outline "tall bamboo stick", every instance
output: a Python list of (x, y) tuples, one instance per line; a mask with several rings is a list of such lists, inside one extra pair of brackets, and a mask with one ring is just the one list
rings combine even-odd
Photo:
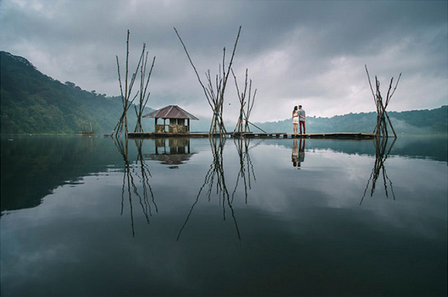
[(376, 87), (376, 92), (374, 92), (371, 81), (369, 73), (366, 64), (365, 67), (371, 91), (374, 98), (375, 103), (377, 111), (377, 122), (375, 127), (374, 132), (377, 138), (382, 137), (388, 137), (388, 124), (393, 133), (395, 138), (397, 138), (397, 135), (394, 129), (391, 121), (386, 109), (390, 101), (396, 90), (399, 81), (401, 77), (401, 72), (394, 88), (392, 90), (393, 80), (393, 76), (390, 81), (384, 104), (383, 98), (380, 91), (380, 83), (376, 75), (375, 77)]
[(232, 66), (241, 30), (241, 26), (240, 25), (231, 57), (226, 70), (225, 54), (225, 48), (223, 49), (222, 68), (220, 63), (218, 73), (215, 79), (215, 85), (213, 85), (210, 70), (207, 71), (205, 75), (207, 80), (207, 86), (203, 83), (182, 39), (175, 27), (174, 30), (181, 43), (191, 65), (201, 86), (213, 113), (209, 133), (210, 137), (218, 132), (221, 137), (227, 132), (225, 128), (223, 116), (226, 83)]
[(235, 83), (240, 104), (239, 119), (238, 117), (237, 123), (235, 127), (234, 132), (242, 133), (245, 132), (250, 132), (249, 125), (250, 121), (249, 120), (252, 109), (254, 105), (256, 93), (257, 92), (256, 88), (252, 97), (252, 81), (248, 77), (248, 69), (246, 69), (246, 73), (245, 77), (244, 88), (242, 92), (240, 92), (238, 85), (236, 76), (232, 68), (232, 73), (234, 77)]
[(120, 66), (118, 56), (116, 56), (116, 61), (117, 65), (118, 77), (123, 110), (122, 114), (115, 127), (111, 134), (116, 137), (120, 136), (124, 129), (125, 138), (127, 137), (128, 129), (127, 112), (137, 97), (139, 93), (138, 91), (132, 99), (131, 98), (133, 86), (135, 82), (136, 77), (141, 64), (143, 63), (145, 50), (145, 46), (144, 46), (141, 54), (135, 71), (129, 79), (129, 43), (130, 31), (127, 29), (126, 48), (125, 75), (124, 90), (123, 92), (123, 85), (121, 77)]
[[(135, 111), (137, 118), (137, 122), (135, 127), (134, 132), (143, 132), (142, 119), (143, 113), (149, 99), (150, 93), (147, 94), (148, 87), (155, 62), (156, 57), (153, 58), (151, 66), (147, 78), (146, 76), (148, 56), (149, 52), (147, 52), (144, 59), (144, 63), (142, 63), (140, 71), (141, 78), (140, 79), (140, 91), (139, 104), (138, 108), (134, 104)], [(143, 53), (145, 53), (146, 45), (147, 44), (143, 44)]]

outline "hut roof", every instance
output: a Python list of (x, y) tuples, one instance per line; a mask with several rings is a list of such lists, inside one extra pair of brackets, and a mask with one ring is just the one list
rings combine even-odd
[(168, 106), (163, 108), (145, 115), (143, 117), (159, 118), (166, 119), (186, 119), (199, 120), (198, 118), (176, 105), (170, 105)]

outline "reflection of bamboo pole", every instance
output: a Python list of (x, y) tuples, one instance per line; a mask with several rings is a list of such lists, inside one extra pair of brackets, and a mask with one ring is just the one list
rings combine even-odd
[(128, 141), (126, 137), (124, 145), (120, 140), (119, 142), (115, 137), (114, 142), (123, 158), (124, 164), (123, 176), (122, 187), (121, 213), (123, 216), (124, 205), (125, 193), (127, 193), (130, 208), (131, 228), (133, 238), (135, 235), (134, 222), (133, 209), (131, 189), (131, 183), (133, 183), (133, 180), (130, 169), (130, 166), (127, 155), (128, 151)]
[[(151, 200), (155, 208), (156, 212), (158, 212), (158, 207), (156, 203), (153, 191), (148, 178), (152, 176), (151, 175), (149, 168), (144, 160), (142, 146), (143, 148), (143, 139), (136, 139), (135, 141), (138, 153), (138, 158), (140, 165), (140, 170), (143, 192), (143, 200), (147, 210), (147, 214), (151, 215), (151, 207), (148, 198), (149, 194), (151, 196)], [(147, 216), (148, 224), (149, 222), (149, 217)]]
[(240, 171), (238, 172), (234, 190), (232, 194), (232, 202), (233, 202), (235, 194), (237, 190), (239, 184), (239, 180), (242, 179), (243, 181), (245, 197), (246, 204), (247, 202), (247, 188), (246, 175), (246, 171), (243, 154), (243, 148), (242, 144), (243, 138), (239, 138), (234, 140), (235, 144), (239, 157), (240, 167)]
[(240, 170), (237, 177), (234, 190), (232, 193), (232, 197), (231, 202), (233, 203), (236, 191), (239, 185), (239, 180), (242, 179), (244, 188), (245, 199), (245, 203), (247, 204), (248, 188), (251, 189), (251, 182), (252, 178), (256, 181), (253, 165), (250, 158), (249, 151), (249, 145), (250, 139), (245, 139), (239, 138), (234, 140), (237, 151), (239, 156), (240, 166)]
[(198, 194), (179, 232), (177, 238), (178, 241), (192, 214), (195, 207), (198, 203), (202, 192), (205, 188), (209, 203), (211, 200), (211, 195), (214, 188), (216, 188), (216, 195), (218, 196), (220, 205), (222, 201), (223, 220), (226, 220), (226, 205), (230, 209), (237, 233), (238, 239), (241, 240), (241, 237), (232, 203), (227, 187), (224, 173), (223, 160), (222, 154), (226, 138), (213, 139), (215, 138), (210, 138), (211, 151), (213, 156), (213, 160), (205, 176), (203, 185), (201, 186)]
[(135, 237), (133, 205), (132, 194), (133, 192), (139, 198), (139, 202), (142, 208), (142, 211), (148, 224), (150, 223), (151, 209), (148, 199), (148, 187), (152, 198), (152, 201), (156, 208), (156, 213), (158, 210), (149, 181), (150, 173), (143, 160), (142, 149), (142, 139), (140, 143), (136, 143), (138, 151), (142, 176), (138, 176), (142, 182), (143, 186), (143, 197), (141, 196), (135, 183), (132, 167), (133, 167), (130, 163), (128, 157), (128, 140), (126, 137), (124, 143), (119, 138), (113, 138), (116, 146), (123, 158), (124, 164), (122, 187), (121, 215), (123, 215), (125, 195), (128, 198), (130, 210), (131, 224), (132, 236)]
[(394, 201), (395, 199), (395, 194), (393, 190), (393, 186), (392, 182), (386, 173), (385, 162), (389, 155), (395, 143), (396, 139), (394, 139), (386, 154), (387, 142), (387, 138), (375, 138), (375, 159), (374, 166), (371, 173), (366, 185), (362, 198), (359, 205), (361, 205), (367, 192), (370, 182), (371, 186), (370, 196), (372, 197), (375, 191), (377, 179), (382, 175), (383, 181), (383, 185), (385, 188), (385, 193), (388, 198), (388, 194), (387, 181), (389, 181), (390, 186)]
[(191, 207), (186, 219), (178, 234), (177, 238), (177, 242), (179, 240), (182, 233), (189, 220), (192, 213), (196, 205), (199, 201), (199, 198), (201, 194), (202, 190), (205, 186), (207, 184), (207, 180), (209, 173), (212, 169), (212, 167), (210, 167), (209, 172), (207, 172), (204, 183), (203, 184), (200, 189), (195, 201)]

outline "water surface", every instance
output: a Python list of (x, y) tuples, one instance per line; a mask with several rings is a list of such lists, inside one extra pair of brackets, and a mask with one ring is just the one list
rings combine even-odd
[(8, 296), (298, 296), (447, 296), (447, 137), (402, 137), (377, 145), (374, 141), (265, 139), (247, 141), (228, 139), (223, 142), (204, 139), (179, 139), (114, 141), (109, 138), (87, 138), (71, 136), (23, 136), (2, 138), (1, 149), (1, 296)]

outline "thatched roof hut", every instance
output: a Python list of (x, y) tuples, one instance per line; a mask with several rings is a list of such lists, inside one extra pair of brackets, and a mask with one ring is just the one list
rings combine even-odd
[[(142, 116), (145, 117), (155, 118), (155, 133), (190, 133), (190, 120), (199, 120), (198, 118), (176, 105), (170, 105), (158, 110)], [(163, 125), (158, 124), (158, 119), (163, 119)], [(167, 126), (166, 122), (167, 118), (169, 120), (169, 124)], [(169, 127), (167, 132), (166, 127)]]

